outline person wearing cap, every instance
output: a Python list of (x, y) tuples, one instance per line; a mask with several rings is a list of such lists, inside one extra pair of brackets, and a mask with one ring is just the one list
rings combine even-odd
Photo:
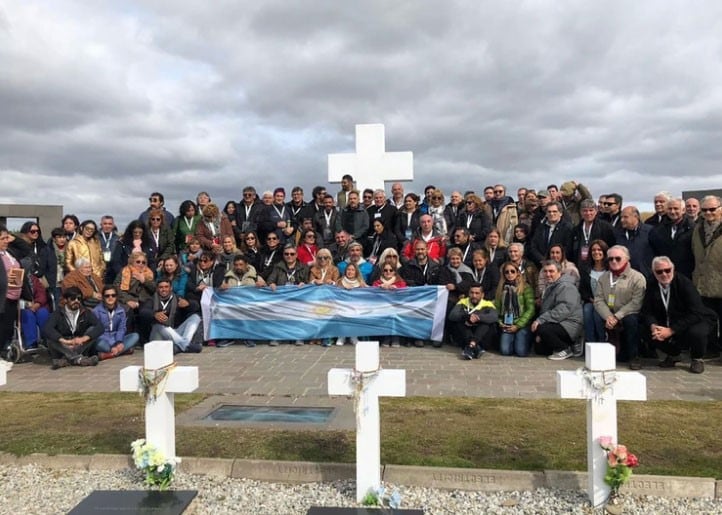
[(59, 309), (53, 312), (50, 318), (43, 328), (42, 332), (48, 346), (49, 353), (52, 360), (52, 369), (58, 369), (69, 365), (80, 366), (96, 366), (99, 360), (95, 352), (95, 347), (97, 340), (104, 332), (104, 328), (96, 316), (81, 304), (82, 293), (78, 287), (70, 287), (63, 292), (64, 305)]
[(354, 241), (348, 245), (348, 256), (345, 260), (338, 263), (337, 265), (340, 275), (343, 275), (348, 264), (352, 263), (356, 266), (363, 277), (365, 281), (368, 285), (371, 274), (373, 271), (373, 264), (365, 260), (363, 256), (363, 246), (358, 242)]
[(574, 181), (568, 181), (563, 183), (559, 191), (559, 201), (562, 207), (565, 216), (575, 227), (581, 220), (581, 209), (580, 205), (581, 201), (592, 198), (591, 192), (583, 185)]

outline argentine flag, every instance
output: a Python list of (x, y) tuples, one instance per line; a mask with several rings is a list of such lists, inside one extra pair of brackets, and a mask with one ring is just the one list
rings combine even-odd
[(222, 291), (204, 290), (202, 302), (206, 339), (296, 340), (359, 336), (404, 336), (416, 339), (442, 341), (448, 293), (444, 286), (428, 286), (389, 290), (371, 287), (348, 290), (340, 287), (307, 285), (303, 286), (282, 286), (273, 291), (269, 288), (239, 287)]

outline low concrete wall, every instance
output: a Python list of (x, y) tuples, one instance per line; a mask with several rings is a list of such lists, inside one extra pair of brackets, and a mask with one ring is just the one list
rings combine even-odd
[[(587, 478), (586, 472), (558, 471), (511, 471), (503, 470), (387, 465), (382, 468), (382, 479), (393, 484), (453, 490), (488, 491), (525, 491), (545, 487), (572, 490), (585, 490)], [(180, 472), (202, 475), (243, 478), (265, 481), (292, 483), (323, 482), (355, 478), (355, 465), (343, 463), (324, 463), (188, 457), (182, 458), (179, 468)], [(722, 498), (722, 481), (709, 478), (648, 475), (635, 475), (621, 490), (628, 494), (673, 498)], [(86, 456), (33, 454), (20, 457), (0, 452), (0, 465), (20, 466), (34, 464), (53, 469), (100, 470), (118, 470), (134, 467), (129, 455), (110, 455), (102, 454)]]

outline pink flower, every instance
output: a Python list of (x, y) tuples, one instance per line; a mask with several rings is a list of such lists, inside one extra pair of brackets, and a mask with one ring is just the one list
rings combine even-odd
[(639, 464), (638, 459), (635, 454), (629, 453), (627, 456), (627, 461), (626, 465), (631, 468), (635, 467)]
[(628, 453), (626, 446), (622, 445), (618, 445), (614, 451), (620, 463), (625, 464), (626, 464), (627, 457)]
[(604, 450), (611, 451), (613, 447), (612, 438), (609, 436), (603, 436), (599, 438), (599, 443), (600, 445)]
[(617, 466), (618, 462), (616, 454), (612, 451), (609, 451), (607, 456), (608, 458), (608, 465), (613, 468)]

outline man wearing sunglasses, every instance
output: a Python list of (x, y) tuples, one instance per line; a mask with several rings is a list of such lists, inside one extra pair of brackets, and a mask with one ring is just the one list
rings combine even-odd
[(143, 212), (139, 214), (138, 219), (142, 222), (147, 225), (149, 220), (150, 211), (156, 209), (162, 210), (164, 215), (164, 225), (167, 227), (172, 227), (175, 218), (164, 206), (164, 195), (159, 192), (154, 192), (149, 195), (149, 206)]
[(619, 341), (618, 361), (628, 361), (630, 370), (641, 370), (642, 364), (639, 355), (640, 338), (639, 329), (639, 314), (645, 294), (646, 280), (642, 274), (631, 267), (629, 250), (620, 244), (609, 248), (607, 255), (609, 270), (603, 273), (599, 278), (594, 300), (595, 318), (599, 317), (603, 321), (611, 342)]
[(648, 285), (643, 304), (641, 314), (643, 336), (652, 346), (660, 349), (667, 355), (665, 359), (659, 362), (658, 366), (664, 368), (674, 368), (681, 359), (680, 355), (683, 346), (689, 345), (691, 361), (690, 372), (699, 374), (704, 372), (703, 357), (705, 353), (710, 331), (716, 324), (716, 316), (713, 311), (705, 307), (699, 294), (690, 279), (681, 274), (676, 273), (675, 266), (668, 256), (657, 256), (652, 263), (654, 277)]
[[(710, 195), (702, 198), (701, 211), (702, 223), (698, 222), (694, 230), (692, 238), (692, 249), (695, 260), (695, 265), (692, 277), (693, 282), (700, 294), (704, 305), (713, 310), (717, 315), (719, 320), (722, 320), (722, 216), (721, 201), (719, 197)], [(716, 330), (709, 342), (707, 357), (715, 357), (720, 355), (720, 342)]]
[(64, 305), (54, 312), (42, 330), (52, 361), (53, 370), (71, 365), (78, 366), (96, 366), (99, 360), (95, 353), (96, 340), (103, 334), (103, 326), (93, 313), (82, 305), (81, 301), (83, 296), (79, 288), (71, 287), (63, 292)]

